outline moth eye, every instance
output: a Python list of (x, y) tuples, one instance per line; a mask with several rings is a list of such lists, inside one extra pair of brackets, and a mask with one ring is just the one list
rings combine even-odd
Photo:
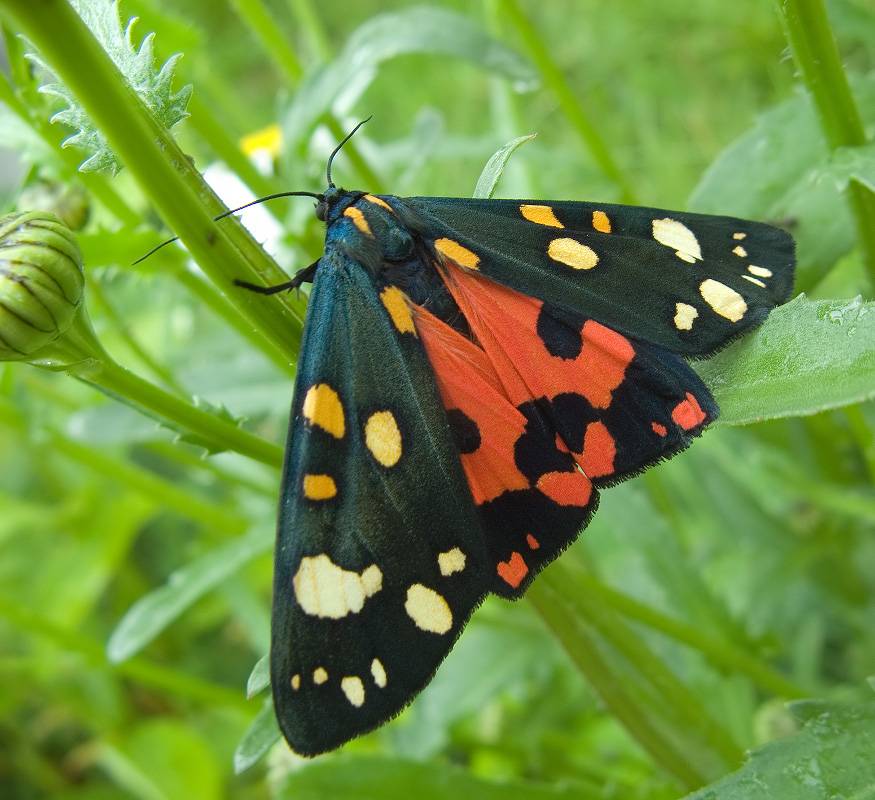
[(317, 218), (321, 221), (326, 221), (328, 214), (329, 207), (327, 202), (323, 200), (318, 203), (315, 208), (315, 214)]

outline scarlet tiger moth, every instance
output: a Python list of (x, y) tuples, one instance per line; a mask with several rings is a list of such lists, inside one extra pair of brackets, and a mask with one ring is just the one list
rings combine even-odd
[(781, 229), (748, 220), (602, 203), (380, 196), (337, 188), (331, 180), (330, 163), (345, 139), (328, 160), (328, 188), (316, 197), (316, 215), (327, 224), (324, 255), (279, 287), (242, 286), (266, 294), (312, 284), (289, 427), (275, 558), (270, 681), (281, 733), (296, 752), (310, 756), (330, 750), (394, 717), (428, 683), (479, 603), (491, 592), (511, 599), (520, 598), (537, 573), (575, 539), (596, 509), (599, 490), (680, 452), (718, 415), (716, 401), (683, 357), (706, 357), (759, 323), (791, 294), (795, 259), (793, 239)]

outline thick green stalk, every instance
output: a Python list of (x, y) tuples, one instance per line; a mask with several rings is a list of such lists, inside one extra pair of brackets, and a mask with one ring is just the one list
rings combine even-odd
[(310, 0), (287, 0), (291, 12), (294, 16), (299, 26), (305, 32), (310, 47), (315, 55), (321, 60), (326, 60), (330, 57), (331, 48), (328, 37), (320, 19)]
[(555, 587), (549, 573), (557, 567), (555, 563), (531, 585), (526, 596), (547, 625), (553, 632), (575, 664), (611, 712), (629, 733), (660, 766), (675, 777), (687, 790), (693, 790), (707, 782), (706, 776), (699, 773), (689, 762), (688, 757), (650, 723), (646, 710), (628, 694), (622, 682), (600, 654), (597, 643), (574, 610), (569, 607), (567, 595), (563, 588)]
[(535, 65), (538, 69), (546, 86), (553, 92), (563, 112), (575, 129), (597, 165), (607, 177), (619, 187), (621, 202), (635, 204), (635, 195), (631, 184), (612, 155), (609, 148), (581, 104), (564, 75), (554, 60), (539, 34), (522, 10), (516, 0), (502, 0), (501, 9), (504, 13), (503, 17), (518, 33)]
[(80, 18), (65, 0), (5, 0), (0, 9), (36, 46), (45, 60), (74, 94), (165, 219), (182, 240), (200, 266), (223, 291), (227, 290), (234, 304), (253, 327), (281, 347), (288, 361), (294, 361), (299, 346), (302, 318), (284, 296), (277, 296), (272, 303), (253, 293), (232, 290), (234, 278), (273, 285), (287, 278), (238, 222), (217, 226), (211, 218), (225, 209), (169, 133), (155, 119), (129, 86)]
[(794, 699), (810, 696), (811, 692), (797, 685), (769, 666), (731, 644), (714, 639), (692, 626), (672, 618), (633, 598), (602, 583), (593, 576), (577, 572), (574, 578), (581, 592), (592, 595), (606, 606), (613, 609), (629, 619), (642, 623), (659, 632), (700, 652), (716, 667), (728, 673), (739, 673), (745, 675), (763, 690), (783, 698)]
[[(803, 81), (812, 98), (823, 133), (830, 150), (846, 147), (857, 147), (867, 144), (865, 129), (848, 82), (823, 0), (776, 0), (785, 33)], [(875, 290), (875, 194), (858, 182), (850, 181), (846, 191), (847, 200), (855, 221), (860, 245), (873, 290)]]
[(283, 453), (282, 448), (244, 430), (235, 424), (205, 411), (155, 386), (107, 358), (96, 368), (87, 366), (81, 370), (71, 369), (71, 373), (108, 394), (128, 400), (151, 414), (172, 422), (175, 426), (189, 431), (204, 440), (215, 451), (231, 450), (273, 467), (281, 468)]

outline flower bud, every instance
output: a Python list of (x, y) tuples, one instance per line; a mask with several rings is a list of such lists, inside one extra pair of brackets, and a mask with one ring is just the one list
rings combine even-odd
[(52, 213), (31, 211), (0, 217), (0, 360), (30, 360), (39, 356), (40, 351), (59, 337), (70, 327), (83, 300), (84, 278), (80, 252), (73, 233)]

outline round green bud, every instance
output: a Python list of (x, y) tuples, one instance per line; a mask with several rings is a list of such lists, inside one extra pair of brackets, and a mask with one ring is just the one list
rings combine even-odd
[(83, 300), (84, 284), (81, 255), (73, 233), (53, 213), (32, 211), (0, 217), (0, 360), (30, 360), (39, 355), (39, 351), (62, 335), (71, 325)]

